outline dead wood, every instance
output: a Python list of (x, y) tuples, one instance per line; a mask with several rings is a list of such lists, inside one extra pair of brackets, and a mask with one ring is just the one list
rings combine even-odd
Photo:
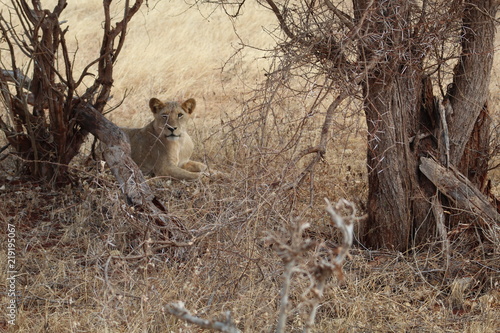
[(478, 189), (462, 174), (452, 165), (447, 169), (431, 158), (421, 157), (419, 169), (437, 188), (442, 193), (456, 204), (457, 208), (472, 212), (479, 217), (478, 221), (480, 225), (487, 229), (484, 231), (490, 232), (489, 237), (493, 240), (497, 239), (497, 235), (500, 228), (500, 215), (490, 203), (487, 197)]

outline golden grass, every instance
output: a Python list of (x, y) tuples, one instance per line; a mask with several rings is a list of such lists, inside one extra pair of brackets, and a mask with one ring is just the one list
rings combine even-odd
[[(117, 103), (127, 94), (123, 107), (112, 114), (111, 118), (121, 125), (131, 125), (144, 122), (144, 113), (148, 112), (148, 101), (153, 95), (162, 99), (182, 99), (192, 97), (205, 102), (202, 106), (219, 116), (218, 105), (211, 102), (234, 98), (262, 80), (267, 61), (262, 60), (263, 52), (255, 49), (247, 49), (242, 52), (236, 52), (241, 48), (241, 44), (250, 42), (257, 48), (269, 48), (272, 44), (272, 40), (262, 27), (271, 28), (277, 24), (270, 14), (255, 3), (247, 4), (243, 11), (245, 15), (231, 22), (221, 8), (210, 4), (198, 5), (181, 2), (159, 1), (150, 1), (149, 7), (143, 7), (130, 24), (126, 43), (115, 69), (115, 84), (110, 104)], [(77, 73), (98, 53), (100, 36), (100, 23), (103, 19), (101, 1), (94, 0), (82, 3), (70, 2), (62, 19), (66, 19), (70, 30), (68, 41), (79, 51), (75, 68)], [(233, 32), (236, 26), (238, 36)], [(117, 8), (116, 12), (118, 17), (120, 13)]]
[[(295, 166), (285, 167), (292, 150), (274, 151), (295, 139), (303, 147), (317, 142), (319, 114), (304, 124), (301, 138), (297, 138), (290, 122), (302, 119), (308, 102), (294, 101), (276, 105), (289, 111), (275, 119), (281, 132), (270, 135), (248, 130), (259, 114), (251, 114), (243, 126), (238, 117), (242, 108), (253, 110), (251, 102), (239, 104), (249, 89), (261, 81), (266, 61), (256, 59), (262, 53), (248, 50), (227, 62), (239, 42), (225, 14), (208, 5), (199, 7), (206, 18), (184, 2), (150, 2), (150, 7), (136, 17), (116, 69), (114, 96), (110, 104), (117, 103), (128, 89), (129, 95), (124, 104), (109, 116), (120, 125), (139, 126), (149, 120), (148, 99), (153, 96), (165, 99), (197, 98), (199, 106), (193, 124), (193, 135), (199, 146), (195, 157), (228, 174), (231, 179), (220, 181), (206, 179), (191, 183), (154, 179), (147, 180), (171, 216), (199, 236), (192, 246), (174, 250), (167, 248), (144, 256), (144, 245), (158, 237), (150, 228), (150, 220), (125, 204), (113, 178), (108, 173), (82, 168), (83, 156), (72, 164), (72, 172), (82, 180), (74, 186), (55, 192), (24, 181), (11, 172), (8, 161), (1, 164), (0, 195), (2, 229), (8, 224), (16, 225), (17, 313), (15, 327), (10, 327), (0, 316), (0, 327), (19, 332), (198, 332), (202, 330), (178, 320), (165, 312), (165, 305), (173, 301), (184, 301), (188, 310), (203, 318), (220, 318), (229, 310), (238, 327), (245, 332), (268, 332), (275, 328), (284, 266), (272, 246), (264, 240), (270, 231), (285, 239), (297, 216), (312, 224), (306, 235), (317, 241), (336, 242), (338, 235), (323, 210), (323, 196), (335, 201), (343, 196), (362, 205), (367, 193), (363, 120), (356, 114), (339, 114), (326, 161), (317, 164), (314, 181), (287, 192), (278, 191), (274, 183), (282, 178), (292, 182), (308, 159)], [(470, 246), (466, 241), (475, 235), (470, 229), (452, 239), (454, 249), (447, 275), (439, 244), (405, 253), (370, 251), (357, 247), (345, 265), (346, 283), (330, 282), (318, 313), (314, 332), (496, 332), (500, 326), (500, 307), (498, 246), (489, 251)], [(71, 3), (65, 16), (79, 48), (76, 67), (83, 67), (96, 53), (98, 39), (95, 35), (102, 17), (98, 0)], [(274, 19), (254, 5), (248, 3), (236, 24), (241, 38), (265, 48), (271, 41), (260, 26), (275, 26)], [(308, 289), (308, 280), (301, 274), (294, 274), (288, 332), (298, 332), (304, 324), (306, 310), (301, 296)], [(498, 115), (499, 75), (492, 75), (492, 110)], [(0, 257), (0, 282), (7, 279), (7, 258), (3, 253)], [(268, 140), (268, 151), (256, 151), (256, 140)], [(2, 314), (10, 298), (4, 293), (2, 297)], [(6, 244), (8, 234), (0, 233), (0, 244)], [(499, 173), (494, 179), (498, 193)], [(497, 56), (495, 74), (500, 69)]]

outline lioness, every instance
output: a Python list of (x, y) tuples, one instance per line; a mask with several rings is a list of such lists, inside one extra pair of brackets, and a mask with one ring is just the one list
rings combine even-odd
[(154, 116), (154, 120), (146, 126), (142, 128), (122, 128), (129, 138), (131, 146), (131, 157), (138, 165), (144, 174), (151, 174), (157, 176), (170, 176), (177, 179), (184, 180), (194, 180), (200, 177), (201, 173), (208, 167), (202, 163), (190, 160), (194, 147), (193, 141), (186, 131), (188, 119), (196, 107), (196, 101), (191, 98), (180, 104), (177, 102), (162, 102), (156, 98), (152, 98), (149, 103), (150, 108)]

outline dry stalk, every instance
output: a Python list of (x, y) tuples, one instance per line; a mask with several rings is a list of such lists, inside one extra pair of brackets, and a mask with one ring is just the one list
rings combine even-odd
[[(303, 332), (308, 332), (313, 328), (318, 309), (323, 295), (327, 280), (334, 275), (340, 280), (344, 279), (342, 265), (352, 245), (353, 239), (354, 222), (359, 220), (354, 204), (346, 200), (342, 199), (334, 206), (325, 198), (327, 204), (326, 211), (330, 216), (334, 225), (341, 231), (343, 239), (342, 244), (333, 250), (324, 243), (317, 244), (310, 239), (303, 239), (303, 232), (311, 225), (307, 223), (298, 223), (289, 241), (285, 242), (274, 236), (270, 237), (278, 246), (278, 254), (285, 264), (284, 279), (281, 294), (281, 300), (276, 333), (285, 332), (289, 304), (289, 296), (293, 273), (298, 272), (305, 273), (309, 280), (309, 286), (302, 296), (304, 305), (308, 306), (310, 310)], [(348, 215), (344, 216), (337, 212), (341, 210), (349, 210)], [(313, 246), (317, 249), (312, 255), (307, 253)]]
[(451, 247), (446, 228), (444, 210), (437, 194), (432, 198), (432, 209), (435, 216), (437, 225), (436, 225), (438, 233), (441, 238), (442, 244), (442, 250), (445, 257), (445, 271), (447, 272), (449, 267), (450, 257), (450, 249)]
[(308, 223), (301, 223), (299, 222), (296, 227), (291, 236), (291, 246), (287, 245), (287, 242), (284, 242), (276, 237), (271, 236), (272, 240), (278, 244), (278, 254), (284, 263), (285, 269), (283, 274), (284, 278), (281, 294), (280, 307), (276, 332), (279, 333), (285, 332), (287, 318), (290, 289), (292, 282), (292, 276), (294, 272), (299, 271), (297, 264), (300, 260), (302, 255), (312, 248), (314, 244), (310, 239), (303, 239), (301, 234), (311, 225)]
[[(335, 226), (341, 231), (343, 241), (341, 245), (337, 247), (335, 252), (331, 249), (327, 249), (328, 256), (316, 256), (317, 261), (314, 268), (315, 285), (313, 290), (315, 297), (311, 299), (311, 310), (304, 332), (308, 332), (313, 327), (318, 309), (322, 298), (327, 279), (334, 275), (342, 282), (344, 277), (342, 266), (350, 248), (352, 247), (354, 231), (354, 221), (359, 220), (356, 216), (356, 209), (354, 204), (344, 199), (340, 199), (337, 203), (334, 208), (326, 197), (325, 199), (327, 206), (326, 211), (330, 216)], [(342, 216), (337, 211), (349, 209), (351, 213), (347, 216)]]

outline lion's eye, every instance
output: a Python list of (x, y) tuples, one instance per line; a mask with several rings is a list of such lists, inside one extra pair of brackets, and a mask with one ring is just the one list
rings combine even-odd
[(167, 114), (163, 114), (162, 116), (166, 121), (168, 119), (168, 115)]
[(179, 113), (178, 116), (178, 118), (181, 118), (185, 115), (183, 113)]

